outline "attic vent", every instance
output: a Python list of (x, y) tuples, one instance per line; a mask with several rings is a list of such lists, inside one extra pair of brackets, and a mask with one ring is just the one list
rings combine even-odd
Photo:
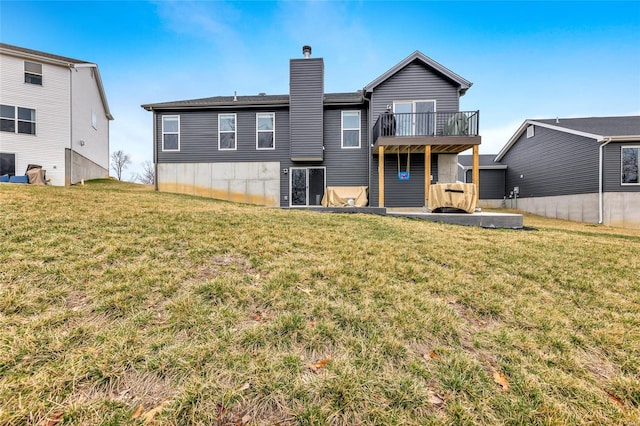
[(527, 127), (527, 138), (530, 138), (534, 136), (534, 125), (531, 125)]

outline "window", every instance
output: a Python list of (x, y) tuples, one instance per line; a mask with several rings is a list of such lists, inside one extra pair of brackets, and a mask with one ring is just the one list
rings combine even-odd
[(162, 116), (162, 151), (180, 151), (180, 116)]
[(97, 130), (97, 115), (93, 109), (92, 112), (91, 117), (92, 127)]
[(0, 105), (0, 131), (36, 135), (36, 111), (32, 109), (12, 106), (10, 105)]
[(25, 83), (33, 84), (38, 85), (42, 85), (42, 64), (25, 61), (24, 63), (25, 79)]
[(631, 147), (622, 147), (621, 152), (621, 183), (624, 185), (636, 185), (640, 184), (640, 176), (639, 172), (640, 166), (640, 146), (633, 146)]
[(236, 113), (230, 114), (218, 114), (218, 150), (236, 150)]
[(256, 127), (257, 131), (256, 140), (256, 149), (275, 149), (275, 113), (256, 113)]
[(360, 111), (342, 111), (342, 142), (341, 144), (342, 148), (360, 148)]
[(526, 137), (529, 138), (533, 137), (535, 133), (534, 127), (533, 125), (529, 125), (527, 128), (527, 133)]

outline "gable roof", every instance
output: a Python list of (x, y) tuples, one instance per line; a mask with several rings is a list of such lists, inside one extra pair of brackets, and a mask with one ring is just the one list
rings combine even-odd
[(433, 69), (453, 82), (460, 87), (460, 95), (464, 95), (467, 89), (471, 87), (473, 83), (472, 83), (425, 55), (421, 52), (417, 50), (380, 76), (365, 86), (364, 92), (369, 93), (373, 91), (378, 86), (390, 78), (408, 65), (413, 62), (419, 62), (428, 67)]
[[(289, 95), (274, 95), (258, 94), (260, 95), (238, 96), (220, 96), (186, 100), (147, 104), (142, 105), (143, 108), (149, 111), (160, 109), (186, 109), (209, 108), (229, 108), (227, 107), (241, 108), (263, 106), (289, 106)], [(328, 93), (324, 94), (324, 105), (341, 104), (358, 104), (363, 102), (362, 92), (348, 92), (346, 93)]]
[(612, 141), (632, 141), (636, 140), (640, 141), (640, 116), (618, 116), (614, 117), (563, 118), (549, 119), (529, 119), (524, 122), (497, 155), (495, 159), (496, 162), (500, 161), (509, 150), (519, 139), (530, 125), (534, 125), (569, 134), (572, 134), (593, 139), (597, 142)]
[(94, 68), (96, 80), (106, 117), (110, 120), (114, 119), (110, 112), (104, 88), (99, 71), (98, 66), (94, 63), (39, 51), (25, 48), (4, 43), (0, 43), (0, 53), (38, 62), (46, 63), (71, 68), (83, 68), (87, 67)]

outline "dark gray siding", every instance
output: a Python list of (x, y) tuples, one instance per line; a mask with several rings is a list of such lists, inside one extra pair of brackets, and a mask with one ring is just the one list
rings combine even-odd
[(290, 155), (292, 160), (301, 159), (323, 160), (323, 119), (324, 85), (324, 67), (322, 58), (315, 59), (291, 59), (290, 64), (290, 126), (291, 142)]
[(603, 170), (603, 176), (604, 180), (603, 187), (605, 192), (640, 192), (640, 185), (621, 185), (621, 177), (622, 173), (621, 168), (621, 151), (623, 146), (640, 146), (640, 140), (636, 142), (624, 143), (610, 143), (604, 147), (603, 160), (604, 167)]
[(371, 99), (371, 119), (370, 128), (374, 125), (379, 115), (385, 111), (387, 105), (393, 104), (393, 101), (410, 100), (436, 100), (436, 111), (459, 111), (459, 100), (458, 87), (452, 82), (440, 74), (416, 62), (410, 64), (381, 84), (373, 91)]
[[(505, 195), (505, 177), (506, 169), (480, 169), (480, 190), (479, 199), (503, 199)], [(466, 170), (466, 182), (471, 183), (472, 181), (472, 170)]]
[[(261, 161), (278, 161), (282, 158), (287, 158), (289, 153), (289, 115), (286, 109), (268, 109), (257, 109), (233, 111), (201, 110), (197, 111), (165, 112), (155, 115), (157, 134), (156, 146), (158, 163), (183, 163)], [(256, 150), (256, 116), (257, 112), (275, 112), (275, 150)], [(236, 113), (237, 124), (236, 143), (237, 150), (233, 151), (218, 151), (218, 113)], [(180, 151), (162, 152), (162, 115), (180, 115)]]
[[(424, 179), (425, 169), (424, 154), (411, 154), (410, 165), (410, 179), (407, 181), (400, 181), (397, 176), (398, 170), (398, 161), (397, 154), (385, 154), (385, 207), (420, 207), (424, 206)], [(374, 207), (378, 207), (379, 197), (378, 173), (379, 155), (374, 155), (372, 163), (370, 197), (370, 205)], [(432, 182), (437, 182), (438, 176), (437, 166), (438, 160), (438, 155), (431, 155), (431, 175), (433, 178)], [(407, 158), (406, 154), (400, 154), (400, 160), (402, 172), (406, 170)]]
[[(300, 162), (294, 162), (289, 158), (281, 158), (281, 168), (302, 167), (325, 167), (326, 186), (368, 186), (368, 167), (369, 161), (367, 145), (368, 135), (367, 126), (368, 118), (366, 110), (361, 109), (361, 149), (341, 149), (341, 110), (347, 110), (351, 111), (358, 108), (345, 108), (343, 109), (325, 109), (323, 131), (325, 149), (324, 154), (324, 161)], [(283, 175), (281, 181), (281, 207), (289, 206), (289, 190), (289, 175)]]
[(533, 197), (591, 193), (598, 192), (598, 150), (599, 144), (593, 139), (535, 126), (535, 136), (527, 139), (525, 131), (500, 162), (508, 165), (506, 176), (506, 193), (510, 192), (515, 186), (520, 187), (520, 197)]

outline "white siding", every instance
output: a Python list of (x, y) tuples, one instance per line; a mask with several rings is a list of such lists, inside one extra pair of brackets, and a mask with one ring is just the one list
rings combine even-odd
[(6, 55), (0, 55), (0, 104), (36, 109), (36, 135), (14, 134), (0, 131), (0, 152), (16, 153), (16, 174), (24, 174), (28, 164), (40, 164), (45, 169), (47, 177), (51, 179), (51, 185), (65, 185), (65, 148), (70, 146), (70, 97), (69, 86), (70, 72), (68, 68), (44, 63), (42, 64), (43, 74), (43, 86), (24, 83), (24, 59)]
[[(100, 95), (96, 79), (92, 75), (92, 68), (82, 67), (72, 70), (72, 97), (73, 101), (72, 118), (72, 128), (73, 148), (80, 154), (108, 171), (109, 165), (109, 124)], [(92, 113), (95, 113), (97, 120), (97, 130), (92, 126)], [(80, 178), (89, 179), (85, 176), (78, 176), (74, 170), (73, 183), (77, 182)], [(84, 146), (79, 142), (84, 141)]]

